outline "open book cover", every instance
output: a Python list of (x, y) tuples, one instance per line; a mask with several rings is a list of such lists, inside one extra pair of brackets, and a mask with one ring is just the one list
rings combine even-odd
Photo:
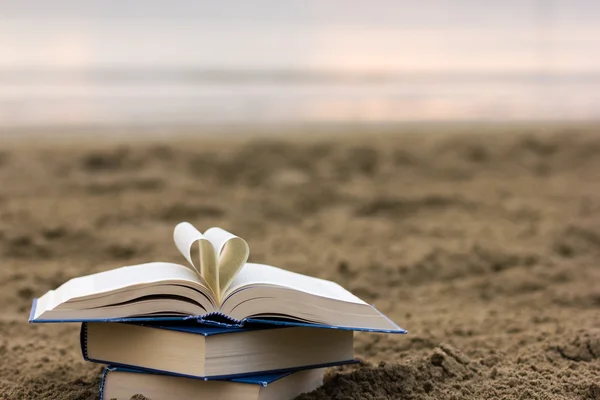
[(104, 370), (100, 385), (100, 400), (128, 400), (137, 394), (142, 393), (153, 400), (188, 399), (192, 400), (202, 398), (230, 398), (254, 400), (265, 399), (277, 399), (281, 400), (292, 399), (303, 393), (310, 392), (322, 385), (324, 372), (322, 368), (302, 371), (268, 374), (263, 374), (226, 380), (205, 381), (200, 379), (188, 378), (167, 374), (158, 374), (140, 370), (115, 366), (107, 366)]
[(224, 327), (240, 327), (256, 324), (267, 324), (291, 326), (305, 326), (391, 333), (407, 333), (377, 310), (336, 283), (296, 273), (264, 264), (248, 263), (249, 248), (244, 240), (220, 228), (211, 228), (203, 234), (186, 221), (175, 226), (173, 237), (177, 248), (187, 261), (189, 265), (161, 262), (154, 262), (124, 267), (72, 279), (34, 300), (29, 322), (97, 322), (190, 321)]

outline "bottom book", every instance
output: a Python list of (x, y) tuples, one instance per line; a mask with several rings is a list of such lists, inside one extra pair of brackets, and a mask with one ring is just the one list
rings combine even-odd
[(322, 385), (325, 368), (304, 370), (295, 372), (259, 375), (227, 380), (220, 380), (207, 381), (199, 379), (140, 371), (127, 368), (109, 366), (105, 368), (100, 387), (100, 400), (128, 400), (136, 394), (140, 394), (152, 400), (163, 400), (180, 399), (184, 400), (211, 399), (271, 400), (280, 399), (286, 400), (294, 398), (300, 394), (309, 392)]

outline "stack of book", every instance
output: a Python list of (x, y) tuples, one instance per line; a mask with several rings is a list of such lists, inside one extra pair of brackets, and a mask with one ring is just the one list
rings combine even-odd
[(123, 267), (92, 275), (72, 279), (59, 287), (34, 300), (29, 322), (81, 322), (81, 346), (85, 360), (106, 364), (100, 390), (100, 399), (129, 399), (137, 393), (154, 400), (210, 398), (235, 399), (290, 399), (321, 386), (325, 367), (355, 362), (353, 348), (353, 331), (404, 333), (406, 332), (374, 308), (333, 282), (302, 275), (267, 265), (248, 263), (249, 248), (245, 241), (219, 228), (212, 228), (202, 234), (187, 222), (175, 227), (174, 238), (176, 246), (188, 261), (190, 266), (159, 262)]

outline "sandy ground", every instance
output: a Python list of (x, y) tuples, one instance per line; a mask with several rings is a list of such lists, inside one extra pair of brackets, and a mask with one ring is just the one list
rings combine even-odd
[(162, 143), (110, 144), (2, 144), (0, 160), (0, 399), (97, 399), (101, 366), (83, 362), (78, 348), (78, 325), (26, 324), (31, 300), (72, 277), (145, 261), (183, 261), (171, 242), (172, 228), (184, 219), (203, 229), (217, 224), (249, 240), (252, 260), (335, 280), (374, 305), (410, 332), (406, 335), (356, 334), (356, 355), (363, 360), (361, 366), (331, 371), (324, 387), (302, 399), (471, 399), (490, 398), (539, 399), (600, 399), (600, 136), (569, 130), (560, 132), (520, 132), (480, 134), (370, 136), (359, 139), (338, 138), (282, 141), (271, 139), (238, 140), (228, 144), (196, 140)]

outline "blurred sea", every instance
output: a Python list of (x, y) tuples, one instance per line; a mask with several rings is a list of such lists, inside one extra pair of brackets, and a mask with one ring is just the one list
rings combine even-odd
[(488, 73), (472, 73), (468, 72), (435, 74), (427, 73), (347, 73), (324, 71), (261, 71), (170, 69), (96, 69), (92, 70), (47, 69), (43, 70), (0, 70), (0, 129), (53, 127), (190, 126), (240, 124), (324, 123), (333, 122), (356, 123), (380, 123), (411, 121), (596, 121), (600, 115), (600, 74)]

